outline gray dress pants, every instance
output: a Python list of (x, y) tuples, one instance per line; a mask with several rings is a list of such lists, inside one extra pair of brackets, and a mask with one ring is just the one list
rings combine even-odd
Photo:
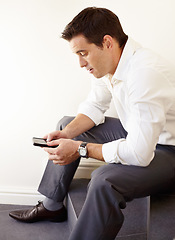
[[(88, 190), (85, 202), (75, 227), (71, 233), (70, 240), (114, 240), (121, 227), (124, 219), (121, 209), (126, 207), (126, 202), (138, 198), (148, 196), (175, 186), (175, 146), (157, 145), (155, 156), (154, 158), (148, 167), (130, 166), (119, 164), (110, 164), (97, 168), (92, 174), (91, 180), (88, 186)], [(65, 166), (54, 165), (51, 161), (49, 161), (40, 184), (38, 191), (49, 198), (59, 202), (63, 201), (68, 191), (69, 187), (79, 163), (80, 159), (78, 159), (74, 162)], [(123, 128), (119, 120), (115, 118), (109, 118), (107, 117), (104, 124), (97, 126), (77, 137), (75, 140), (80, 140), (93, 143), (103, 143), (126, 137), (127, 133)], [(57, 130), (62, 129), (74, 118), (70, 117), (65, 117), (58, 123)]]

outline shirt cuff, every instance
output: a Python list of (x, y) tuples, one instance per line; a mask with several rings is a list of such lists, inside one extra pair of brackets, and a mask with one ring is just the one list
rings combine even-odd
[(85, 102), (84, 102), (80, 104), (78, 109), (78, 113), (79, 113), (83, 114), (87, 116), (94, 122), (96, 126), (100, 124), (104, 123), (105, 119), (103, 112), (94, 106), (89, 104)]
[(121, 159), (118, 153), (119, 144), (124, 141), (126, 140), (122, 138), (122, 139), (117, 140), (103, 144), (102, 149), (102, 154), (104, 159), (106, 163), (117, 163), (128, 164), (126, 163)]

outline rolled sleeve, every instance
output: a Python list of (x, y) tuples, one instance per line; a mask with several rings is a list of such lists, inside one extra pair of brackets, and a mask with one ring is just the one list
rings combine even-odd
[(92, 88), (87, 98), (84, 102), (79, 105), (78, 112), (87, 116), (97, 125), (98, 125), (104, 122), (105, 119), (104, 114), (105, 113), (107, 109), (109, 109), (112, 97), (111, 93), (108, 89), (106, 84), (103, 78), (101, 79), (92, 79)]
[(103, 144), (102, 149), (102, 154), (104, 159), (106, 163), (119, 163), (128, 164), (124, 162), (120, 157), (118, 153), (119, 144), (123, 141), (125, 141), (125, 139), (120, 139), (115, 141), (114, 141)]
[(102, 111), (95, 106), (89, 102), (88, 101), (86, 102), (81, 103), (78, 109), (78, 113), (79, 113), (83, 114), (87, 116), (94, 122), (96, 126), (104, 122), (105, 118), (103, 112), (104, 111)]

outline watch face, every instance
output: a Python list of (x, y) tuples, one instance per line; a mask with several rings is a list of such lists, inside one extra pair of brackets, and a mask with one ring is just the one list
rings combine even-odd
[(80, 155), (82, 156), (86, 156), (86, 149), (82, 148), (80, 150)]

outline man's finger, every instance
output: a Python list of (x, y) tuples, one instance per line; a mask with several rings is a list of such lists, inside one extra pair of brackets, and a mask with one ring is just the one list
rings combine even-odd
[(53, 148), (46, 147), (42, 148), (45, 149), (43, 150), (50, 154), (55, 155), (55, 149)]
[(47, 142), (48, 147), (49, 146), (58, 146), (59, 144), (59, 140), (53, 140), (49, 142)]

